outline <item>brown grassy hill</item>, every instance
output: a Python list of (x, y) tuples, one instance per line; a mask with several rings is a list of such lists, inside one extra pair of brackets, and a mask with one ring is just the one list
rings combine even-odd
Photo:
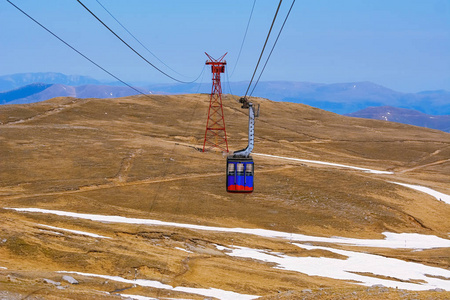
[[(450, 231), (450, 206), (426, 194), (390, 183), (394, 181), (426, 186), (450, 195), (450, 134), (408, 125), (346, 117), (298, 104), (274, 102), (259, 98), (253, 100), (261, 105), (261, 115), (256, 124), (255, 153), (322, 161), (395, 172), (391, 175), (370, 174), (355, 170), (256, 156), (255, 192), (248, 195), (227, 194), (225, 190), (225, 156), (216, 152), (201, 153), (210, 95), (181, 95), (177, 96), (137, 96), (114, 99), (88, 99), (58, 98), (36, 104), (0, 106), (0, 207), (32, 207), (91, 214), (114, 215), (183, 223), (227, 227), (260, 228), (319, 236), (341, 236), (381, 239), (384, 231), (429, 234), (447, 238)], [(29, 214), (0, 209), (2, 222), (0, 252), (0, 266), (8, 268), (0, 271), (0, 289), (24, 296), (33, 292), (47, 299), (116, 297), (111, 294), (102, 296), (95, 291), (115, 291), (130, 285), (85, 278), (82, 284), (61, 290), (44, 282), (42, 278), (58, 279), (57, 271), (75, 270), (79, 272), (114, 275), (132, 279), (134, 275), (176, 286), (214, 287), (246, 294), (268, 296), (291, 291), (324, 288), (344, 297), (358, 291), (370, 298), (366, 290), (342, 281), (279, 270), (247, 260), (233, 259), (214, 249), (215, 244), (248, 246), (309, 255), (288, 243), (239, 235), (197, 231), (178, 228), (102, 223), (43, 214)], [(247, 136), (247, 114), (231, 96), (225, 96), (223, 100), (230, 150), (245, 148)], [(450, 268), (448, 249), (425, 250), (419, 253), (403, 250), (369, 249), (374, 253), (443, 268)], [(81, 235), (62, 236), (41, 225), (92, 232), (113, 238), (97, 240)], [(187, 298), (184, 293), (165, 295), (166, 291), (138, 286), (130, 289), (126, 293), (160, 297)], [(179, 250), (175, 247), (194, 249), (191, 255)], [(400, 297), (392, 290), (392, 299)]]

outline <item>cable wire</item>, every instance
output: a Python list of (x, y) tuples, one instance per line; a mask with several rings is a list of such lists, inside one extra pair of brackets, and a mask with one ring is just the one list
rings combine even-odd
[(165, 66), (172, 71), (181, 76), (182, 76), (186, 77), (175, 70), (169, 66), (158, 57), (149, 49), (134, 35), (111, 13), (99, 0), (96, 0), (96, 1), (112, 18), (135, 40), (145, 49), (154, 57)]
[(264, 52), (266, 46), (269, 38), (278, 13), (282, 2), (282, 0), (280, 0), (275, 14), (269, 31), (266, 39), (262, 50), (253, 74), (248, 87), (245, 94), (244, 98), (246, 97), (251, 85), (255, 75), (260, 62)]
[(275, 47), (283, 29), (289, 16), (293, 6), (295, 2), (295, 0), (293, 0), (293, 1), (288, 12), (284, 21), (277, 36), (277, 37), (271, 50), (263, 67), (261, 72), (250, 94), (250, 96), (252, 95), (263, 73), (268, 62)]
[(148, 95), (140, 91), (136, 88), (127, 83), (116, 76), (102, 67), (91, 59), (69, 44), (50, 30), (43, 25), (24, 11), (9, 0), (5, 0), (18, 10), (30, 19), (41, 27), (60, 41), (70, 48), (76, 52), (84, 58), (102, 70), (114, 78), (130, 88), (143, 95), (148, 96)]
[(227, 79), (228, 90), (229, 88), (231, 98), (237, 102), (239, 102), (239, 98), (235, 98), (232, 91), (230, 82), (228, 74), (228, 70), (226, 67), (225, 71)]
[(168, 74), (160, 69), (149, 61), (144, 57), (137, 51), (127, 43), (117, 34), (109, 27), (98, 17), (88, 8), (79, 0), (76, 1), (84, 8), (95, 18), (106, 28), (124, 44), (142, 59), (158, 71), (164, 75), (170, 78), (175, 81), (182, 83), (191, 83), (195, 82), (198, 78), (196, 80), (192, 81), (183, 81), (176, 78)]
[(246, 39), (247, 34), (250, 23), (253, 13), (256, 2), (256, 0), (254, 0), (252, 8), (248, 21), (244, 36), (241, 44), (237, 59), (234, 66), (233, 70), (230, 76), (231, 77), (232, 77), (237, 66), (243, 47), (244, 43)]

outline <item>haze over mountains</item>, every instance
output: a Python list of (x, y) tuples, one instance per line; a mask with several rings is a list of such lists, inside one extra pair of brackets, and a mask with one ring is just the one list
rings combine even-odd
[[(127, 96), (136, 95), (137, 91), (128, 87), (124, 87), (107, 85), (89, 85), (73, 86), (61, 84), (54, 84), (34, 83), (8, 92), (0, 93), (0, 104), (23, 104), (39, 102), (51, 99), (57, 97), (95, 98), (115, 98)], [(137, 88), (143, 93), (148, 94), (152, 92), (144, 88)]]
[[(448, 120), (450, 113), (450, 92), (444, 90), (434, 91), (425, 91), (417, 93), (403, 93), (369, 82), (359, 82), (328, 84), (301, 82), (273, 81), (259, 83), (252, 95), (279, 101), (301, 103), (340, 114), (347, 114), (351, 116), (385, 120), (442, 130), (449, 132)], [(118, 82), (102, 82), (86, 76), (69, 76), (58, 73), (26, 73), (0, 76), (0, 104), (20, 104), (38, 102), (61, 96), (67, 96), (81, 98), (111, 98), (135, 95), (136, 91)], [(210, 83), (172, 84), (153, 84), (141, 82), (134, 85), (145, 94), (177, 94), (210, 93)], [(248, 82), (228, 82), (223, 79), (222, 86), (223, 92), (235, 95), (244, 95), (247, 88)], [(406, 110), (397, 109), (387, 118), (387, 106)], [(376, 112), (367, 113), (368, 107), (377, 107)]]
[(102, 84), (102, 82), (87, 76), (67, 75), (59, 73), (49, 72), (41, 72), (39, 73), (22, 73), (0, 76), (0, 92), (4, 92), (10, 90), (16, 89), (30, 84), (36, 83), (59, 84), (74, 86), (84, 85), (91, 84)]
[(345, 114), (346, 116), (362, 118), (381, 120), (406, 124), (429, 128), (438, 129), (446, 132), (450, 132), (450, 115), (428, 115), (415, 110), (408, 109), (389, 106), (381, 106), (379, 107), (369, 107), (353, 113)]

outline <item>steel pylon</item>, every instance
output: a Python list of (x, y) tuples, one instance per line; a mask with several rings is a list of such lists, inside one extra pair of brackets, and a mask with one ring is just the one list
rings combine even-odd
[(204, 140), (203, 151), (204, 152), (211, 149), (216, 148), (224, 152), (229, 152), (225, 124), (222, 102), (221, 75), (223, 72), (224, 74), (226, 62), (224, 59), (226, 53), (217, 60), (213, 58), (205, 52), (209, 59), (206, 61), (206, 65), (211, 65), (212, 79), (212, 88), (210, 98), (210, 102)]

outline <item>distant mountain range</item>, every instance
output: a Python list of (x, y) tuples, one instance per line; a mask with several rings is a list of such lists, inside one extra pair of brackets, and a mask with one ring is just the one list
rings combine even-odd
[(362, 118), (382, 120), (412, 125), (441, 130), (450, 133), (450, 115), (430, 115), (419, 112), (419, 111), (389, 106), (382, 106), (380, 107), (369, 107), (353, 113), (345, 114), (346, 116)]
[(91, 84), (95, 85), (106, 84), (90, 77), (75, 75), (65, 75), (60, 73), (46, 72), (42, 73), (23, 73), (8, 75), (0, 76), (0, 92), (3, 92), (19, 88), (28, 85), (36, 83), (55, 84), (60, 84), (72, 86), (90, 85)]
[[(301, 82), (273, 81), (259, 82), (252, 95), (269, 99), (275, 101), (282, 101), (306, 104), (315, 107), (341, 114), (351, 113), (372, 106), (390, 106), (417, 110), (424, 113), (432, 115), (446, 115), (450, 114), (450, 92), (444, 90), (432, 91), (427, 91), (416, 93), (406, 93), (398, 92), (382, 86), (369, 82), (359, 82), (328, 84)], [(147, 88), (157, 93), (169, 94), (192, 93), (204, 92), (209, 93), (211, 88), (211, 83), (201, 85), (197, 84), (170, 84), (146, 85)], [(224, 93), (230, 93), (236, 95), (244, 95), (248, 86), (248, 82), (229, 82), (222, 81), (222, 89)]]
[[(52, 98), (59, 97), (93, 98), (114, 98), (128, 96), (137, 94), (137, 92), (129, 87), (125, 87), (102, 85), (92, 85), (72, 86), (60, 84), (51, 84), (35, 83), (11, 91), (0, 93), (0, 104), (23, 104), (44, 101)], [(139, 88), (140, 92), (147, 94), (151, 92), (143, 88)]]
[[(387, 120), (433, 128), (447, 131), (445, 124), (447, 118), (432, 118), (436, 116), (450, 115), (450, 92), (442, 90), (413, 93), (403, 93), (369, 82), (359, 82), (328, 84), (301, 82), (273, 81), (259, 82), (252, 95), (278, 101), (301, 103), (336, 113), (377, 119), (387, 115), (387, 107), (391, 107), (390, 114)], [(113, 98), (138, 94), (135, 90), (116, 82), (102, 82), (86, 76), (70, 76), (58, 73), (25, 73), (4, 76), (0, 76), (0, 104), (16, 104), (37, 102), (60, 96), (68, 96), (82, 98)], [(138, 89), (144, 93), (163, 94), (211, 93), (211, 82), (206, 83), (175, 84), (158, 84), (140, 83)], [(222, 80), (222, 92), (237, 95), (244, 95), (247, 89), (248, 82), (227, 82)], [(402, 108), (408, 110), (391, 110), (395, 108)], [(375, 107), (379, 110), (370, 109), (367, 107)], [(414, 114), (411, 110), (417, 110)]]

